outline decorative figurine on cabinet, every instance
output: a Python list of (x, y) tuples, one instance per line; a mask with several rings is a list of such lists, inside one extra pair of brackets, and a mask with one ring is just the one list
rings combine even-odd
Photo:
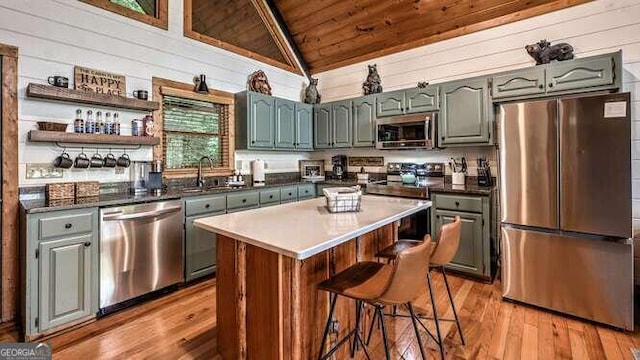
[(381, 93), (382, 92), (381, 79), (377, 71), (377, 64), (368, 65), (369, 72), (366, 80), (362, 86), (364, 95), (368, 95), (372, 94)]
[(542, 40), (535, 44), (527, 45), (525, 48), (529, 55), (536, 61), (536, 65), (547, 64), (553, 60), (561, 61), (573, 59), (574, 58), (573, 47), (567, 43), (560, 43), (552, 46), (547, 40)]
[(429, 84), (429, 82), (425, 81), (421, 81), (417, 83), (417, 87), (420, 88), (427, 88)]
[(305, 94), (304, 103), (311, 104), (316, 104), (320, 103), (321, 99), (321, 95), (319, 93), (317, 89), (318, 79), (314, 78), (310, 78), (310, 83), (305, 90)]
[(271, 87), (268, 82), (267, 76), (261, 69), (252, 73), (249, 77), (247, 84), (248, 90), (268, 95), (272, 95)]

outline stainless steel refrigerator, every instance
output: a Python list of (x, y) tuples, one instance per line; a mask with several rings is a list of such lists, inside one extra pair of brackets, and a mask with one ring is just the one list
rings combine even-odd
[(631, 146), (630, 93), (600, 95), (506, 104), (500, 106), (499, 125), (501, 228), (503, 297), (626, 329), (633, 330), (633, 257), (631, 199)]

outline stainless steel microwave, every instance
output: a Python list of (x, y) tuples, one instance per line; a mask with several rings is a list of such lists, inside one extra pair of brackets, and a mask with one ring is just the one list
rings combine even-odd
[(436, 133), (437, 113), (420, 113), (416, 114), (408, 115), (377, 119), (376, 124), (377, 131), (376, 148), (379, 149), (395, 150), (400, 149), (432, 149), (436, 148)]

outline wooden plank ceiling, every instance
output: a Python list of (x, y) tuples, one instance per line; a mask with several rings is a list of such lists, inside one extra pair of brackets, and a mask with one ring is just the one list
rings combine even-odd
[(458, 36), (591, 1), (592, 0), (315, 0), (273, 0), (311, 72), (316, 73), (336, 68)]

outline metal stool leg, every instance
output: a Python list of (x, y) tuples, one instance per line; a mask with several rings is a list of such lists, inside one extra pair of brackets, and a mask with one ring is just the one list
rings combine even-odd
[(358, 338), (360, 330), (361, 316), (362, 307), (363, 303), (360, 301), (356, 301), (356, 321), (355, 330), (356, 332), (351, 345), (351, 358), (354, 358), (358, 343)]
[[(367, 347), (368, 346), (370, 342), (372, 336), (374, 324), (375, 324), (378, 317), (378, 315), (377, 306), (374, 310), (374, 314), (371, 320), (371, 324), (370, 325), (368, 334), (366, 342)], [(379, 322), (378, 325), (379, 327)]]
[(434, 318), (435, 323), (437, 332), (438, 344), (440, 349), (440, 353), (443, 360), (445, 359), (445, 356), (443, 344), (436, 307), (435, 301), (434, 294), (430, 277), (430, 270), (427, 273), (427, 279), (430, 295)]
[(378, 315), (381, 322), (381, 327), (384, 346), (385, 352), (386, 360), (390, 360), (390, 353), (388, 345), (386, 329), (384, 321), (384, 316), (382, 310), (382, 306), (376, 306), (376, 311), (380, 313)]
[(321, 346), (319, 351), (318, 360), (320, 360), (323, 358), (323, 354), (330, 327), (332, 322), (332, 318), (335, 307), (337, 296), (337, 294), (333, 293), (331, 294), (330, 295), (330, 309), (322, 339)]
[(416, 336), (420, 351), (422, 359), (426, 360), (426, 358), (423, 347), (418, 327), (417, 325), (417, 321), (416, 316), (411, 303), (407, 303), (407, 307), (408, 307)]
[(441, 270), (444, 280), (446, 288), (451, 304), (454, 315), (459, 333), (461, 340), (462, 344), (465, 345), (465, 341), (460, 323), (457, 313), (453, 298), (451, 293), (446, 274), (444, 266), (443, 267), (442, 265)]

